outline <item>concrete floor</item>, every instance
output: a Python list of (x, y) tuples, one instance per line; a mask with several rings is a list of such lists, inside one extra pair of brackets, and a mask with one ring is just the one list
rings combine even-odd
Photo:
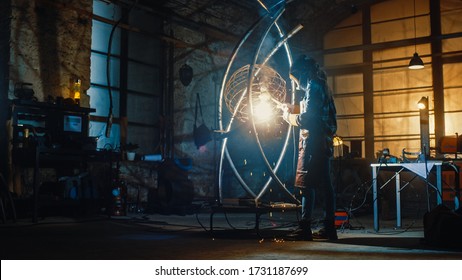
[(338, 230), (339, 240), (334, 242), (320, 241), (285, 241), (283, 236), (295, 227), (297, 216), (294, 211), (262, 214), (260, 224), (260, 230), (255, 230), (255, 213), (216, 213), (213, 217), (213, 234), (210, 230), (211, 214), (205, 209), (189, 215), (131, 214), (121, 217), (110, 217), (99, 215), (82, 218), (59, 217), (55, 216), (42, 218), (38, 223), (31, 223), (30, 219), (22, 219), (0, 225), (0, 256), (2, 260), (44, 259), (49, 260), (61, 259), (70, 260), (229, 260), (301, 260), (305, 259), (324, 260), (397, 260), (462, 259), (462, 249), (430, 246), (422, 243), (423, 229), (421, 220), (403, 219), (403, 228), (394, 229), (395, 220), (381, 221), (381, 230), (375, 233), (371, 214), (350, 218), (350, 228)]

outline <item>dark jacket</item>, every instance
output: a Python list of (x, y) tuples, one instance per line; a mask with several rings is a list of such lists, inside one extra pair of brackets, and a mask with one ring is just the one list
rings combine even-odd
[(297, 118), (298, 125), (301, 129), (305, 129), (309, 131), (310, 138), (319, 138), (323, 139), (328, 138), (332, 138), (337, 129), (336, 114), (335, 104), (325, 81), (321, 79), (317, 78), (310, 81), (303, 100), (305, 104)]
[(326, 160), (332, 156), (333, 152), (333, 147), (332, 140), (337, 128), (335, 104), (332, 97), (329, 93), (328, 86), (324, 80), (316, 78), (310, 81), (304, 97), (305, 106), (301, 106), (301, 111), (297, 118), (297, 123), (300, 128), (299, 149), (299, 153), (297, 165), (296, 185), (301, 187), (306, 186), (312, 182), (318, 180), (312, 176), (319, 176), (319, 172), (323, 172), (316, 163)]

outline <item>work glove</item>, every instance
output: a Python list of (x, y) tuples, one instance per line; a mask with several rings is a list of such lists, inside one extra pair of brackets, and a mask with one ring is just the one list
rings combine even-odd
[(282, 108), (283, 112), (283, 119), (289, 124), (293, 126), (298, 126), (297, 119), (298, 114), (292, 114), (288, 105), (287, 104), (283, 104)]

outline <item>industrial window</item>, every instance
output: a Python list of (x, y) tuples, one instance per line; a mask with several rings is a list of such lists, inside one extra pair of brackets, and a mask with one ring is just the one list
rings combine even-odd
[[(445, 131), (446, 135), (453, 135), (456, 133), (462, 134), (462, 81), (459, 74), (462, 73), (462, 62), (460, 57), (462, 42), (462, 36), (452, 36), (454, 37), (442, 40), (442, 48), (444, 56), (448, 62), (443, 66), (444, 88), (445, 127)], [(441, 24), (442, 34), (450, 35), (462, 32), (462, 5), (460, 1), (454, 0), (441, 0)]]
[[(370, 7), (368, 19), (359, 20), (362, 16), (360, 12), (351, 16), (338, 25), (324, 37), (324, 47), (326, 51), (324, 62), (334, 92), (339, 118), (339, 126), (338, 133), (346, 143), (351, 140), (365, 140), (367, 135), (373, 135), (374, 153), (389, 147), (391, 154), (400, 155), (402, 148), (420, 148), (419, 114), (417, 103), (422, 96), (429, 97), (430, 103), (430, 128), (431, 146), (435, 148), (435, 123), (433, 102), (434, 98), (432, 59), (435, 55), (442, 55), (442, 65), (444, 92), (445, 134), (450, 135), (456, 133), (462, 126), (462, 84), (457, 74), (462, 70), (461, 52), (462, 3), (455, 0), (440, 0), (441, 32), (447, 36), (435, 38), (431, 37), (430, 12), (430, 0), (415, 1), (415, 29), (414, 25), (414, 0), (394, 0), (380, 2)], [(407, 66), (412, 55), (417, 51), (425, 63), (425, 68), (420, 70), (409, 70)], [(431, 40), (441, 40), (442, 54), (432, 54)], [(364, 126), (367, 108), (372, 110), (373, 125), (369, 130)], [(340, 32), (348, 32), (349, 36), (343, 41), (344, 36), (335, 36)], [(366, 26), (362, 21), (370, 21), (370, 26)], [(368, 51), (370, 55), (364, 55)], [(368, 88), (370, 92), (363, 90)]]
[[(121, 6), (107, 1), (95, 0), (93, 8), (92, 51), (91, 56), (91, 86), (88, 92), (90, 99), (90, 106), (97, 111), (91, 115), (90, 130), (90, 135), (99, 137), (98, 148), (119, 148), (121, 143), (135, 143), (139, 145), (141, 153), (152, 153), (159, 149), (159, 123), (161, 107), (162, 84), (163, 84), (160, 68), (162, 60), (162, 44), (157, 34), (162, 34), (162, 20), (140, 6)], [(111, 92), (112, 102), (112, 122), (108, 121), (111, 102), (109, 92)], [(107, 76), (108, 57), (110, 57), (109, 66), (109, 80)], [(108, 47), (112, 31), (110, 52)]]

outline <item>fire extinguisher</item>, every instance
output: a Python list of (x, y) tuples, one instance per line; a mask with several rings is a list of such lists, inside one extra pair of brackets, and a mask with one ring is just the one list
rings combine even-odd
[(125, 182), (122, 180), (114, 180), (113, 186), (111, 191), (113, 203), (112, 204), (112, 213), (110, 213), (114, 216), (124, 216), (127, 214), (126, 207), (126, 200), (127, 190)]

